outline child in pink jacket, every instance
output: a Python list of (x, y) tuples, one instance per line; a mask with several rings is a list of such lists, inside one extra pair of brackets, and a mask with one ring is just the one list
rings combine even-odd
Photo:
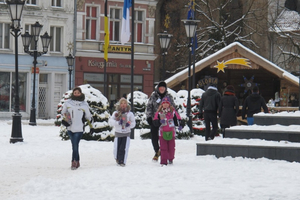
[(161, 163), (160, 161), (161, 166), (165, 166), (168, 164), (173, 164), (173, 162), (175, 151), (175, 126), (179, 126), (179, 129), (181, 131), (182, 127), (178, 125), (180, 124), (181, 117), (180, 116), (173, 106), (172, 106), (168, 97), (163, 97), (162, 102), (154, 116), (153, 121), (154, 125), (159, 126), (160, 126), (159, 131), (159, 137), (161, 156)]

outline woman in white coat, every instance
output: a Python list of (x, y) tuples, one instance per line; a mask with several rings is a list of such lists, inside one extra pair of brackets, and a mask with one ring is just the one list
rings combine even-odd
[(85, 100), (85, 96), (82, 92), (81, 88), (79, 87), (75, 87), (71, 95), (71, 98), (64, 103), (63, 106), (62, 112), (61, 112), (65, 119), (67, 119), (69, 126), (67, 126), (67, 132), (70, 138), (72, 145), (72, 155), (71, 168), (72, 170), (76, 169), (80, 167), (79, 156), (79, 143), (84, 131), (84, 123), (85, 119), (87, 120), (91, 120), (91, 115), (88, 104)]

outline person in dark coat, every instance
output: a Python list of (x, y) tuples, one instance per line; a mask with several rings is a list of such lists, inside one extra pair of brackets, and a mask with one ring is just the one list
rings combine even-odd
[(257, 113), (261, 112), (261, 108), (263, 108), (265, 114), (269, 112), (264, 99), (259, 93), (259, 88), (256, 86), (254, 86), (252, 90), (252, 94), (249, 95), (245, 100), (242, 110), (242, 119), (246, 119), (245, 115), (247, 114), (247, 119), (248, 125), (253, 125), (254, 122), (253, 115)]
[(236, 96), (235, 95), (235, 91), (233, 86), (232, 85), (228, 85), (225, 90), (224, 92), (224, 96), (221, 98), (219, 110), (220, 121), (221, 131), (224, 139), (225, 135), (225, 128), (229, 128), (231, 126), (235, 126), (237, 123), (237, 116), (239, 109), (239, 102)]
[[(216, 133), (217, 133), (218, 127), (217, 113), (218, 111), (221, 98), (221, 94), (218, 91), (215, 85), (210, 85), (207, 89), (207, 91), (203, 93), (199, 104), (199, 116), (200, 120), (204, 115), (205, 125), (205, 140), (213, 140)], [(210, 130), (210, 122), (212, 125), (212, 130)]]

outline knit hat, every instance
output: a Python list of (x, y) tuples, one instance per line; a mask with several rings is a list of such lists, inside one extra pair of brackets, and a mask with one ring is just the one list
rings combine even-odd
[(234, 94), (235, 90), (234, 87), (231, 85), (229, 85), (227, 86), (225, 91), (233, 92)]
[(167, 88), (167, 84), (163, 81), (161, 81), (161, 83), (160, 81), (157, 87), (157, 88), (162, 87), (163, 87)]
[(170, 99), (168, 97), (164, 97), (162, 100), (162, 104), (167, 103), (170, 105)]

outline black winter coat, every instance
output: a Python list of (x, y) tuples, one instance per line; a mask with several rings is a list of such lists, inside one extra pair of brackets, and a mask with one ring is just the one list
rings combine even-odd
[(203, 113), (203, 110), (208, 113), (217, 113), (217, 111), (218, 111), (221, 98), (221, 96), (219, 92), (215, 89), (208, 89), (207, 91), (203, 93), (199, 104), (199, 112), (202, 113)]
[(268, 109), (266, 105), (265, 101), (262, 96), (258, 95), (260, 94), (253, 94), (249, 95), (245, 100), (242, 110), (242, 118), (245, 119), (245, 115), (247, 114), (247, 117), (253, 117), (254, 114), (261, 112), (261, 108), (265, 109), (264, 110), (264, 113), (268, 113)]
[(230, 95), (225, 95), (221, 98), (219, 110), (220, 124), (224, 125), (233, 126), (237, 124), (237, 115), (239, 111), (239, 102), (236, 96)]

